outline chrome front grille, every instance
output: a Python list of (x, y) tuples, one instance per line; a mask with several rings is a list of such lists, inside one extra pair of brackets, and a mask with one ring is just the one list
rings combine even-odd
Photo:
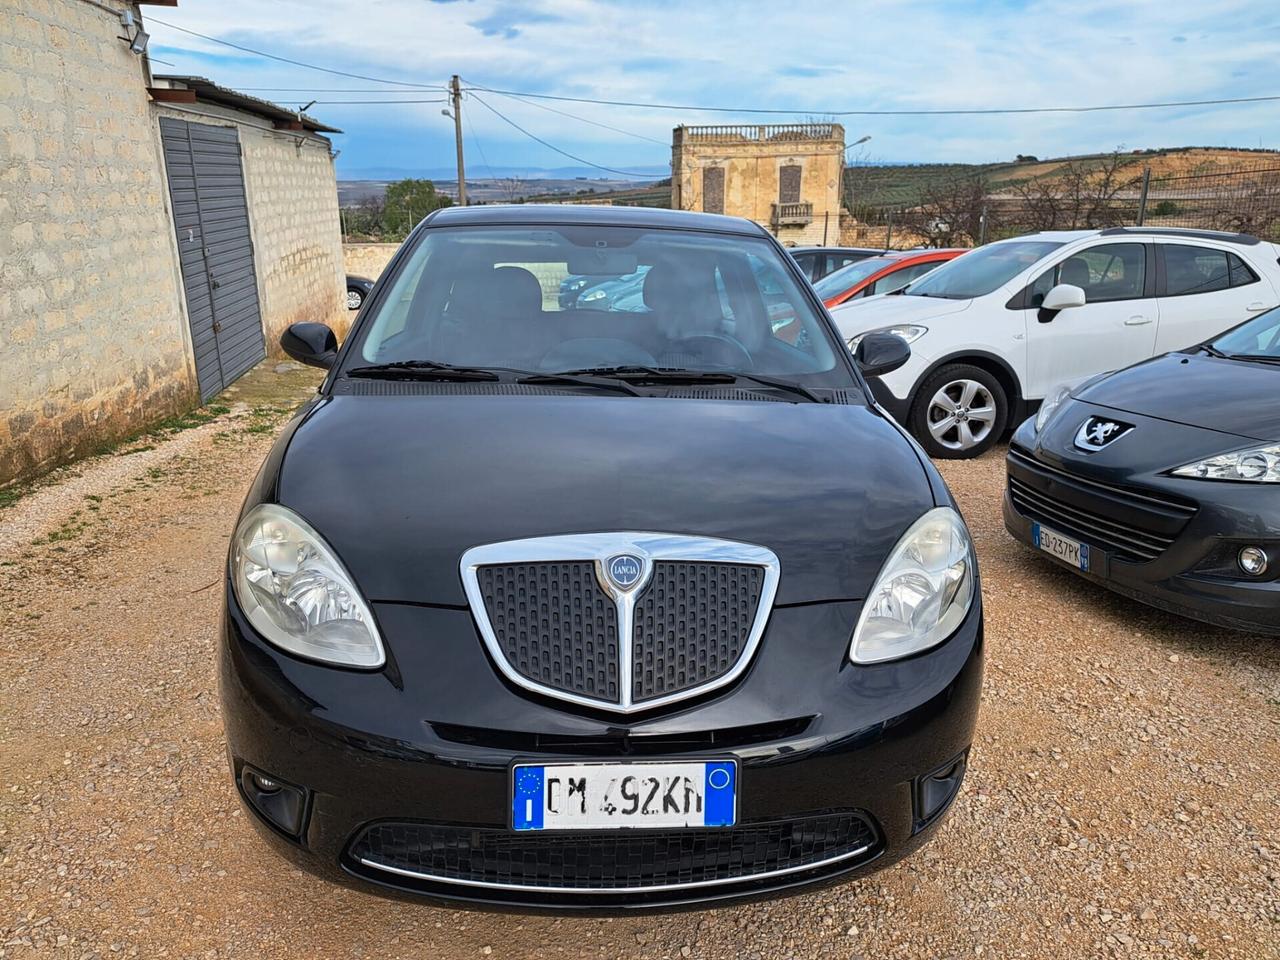
[(1013, 506), (1024, 516), (1104, 549), (1123, 559), (1135, 562), (1149, 562), (1158, 558), (1176, 540), (1197, 509), (1193, 504), (1173, 500), (1153, 492), (1139, 492), (1087, 479), (1039, 462), (1018, 449), (1011, 449), (1008, 458), (1008, 490)]
[(489, 621), (507, 662), (522, 675), (551, 689), (566, 691), (611, 703), (618, 699), (619, 655), (617, 606), (596, 581), (594, 564), (588, 560), (544, 563), (489, 565), (477, 569)]
[(765, 569), (755, 565), (657, 561), (651, 579), (638, 597), (635, 605), (632, 679), (633, 697), (637, 703), (700, 686), (726, 673), (739, 659), (759, 605)]
[(779, 571), (776, 555), (762, 547), (716, 539), (652, 533), (610, 533), (551, 537), (491, 544), (469, 550), (462, 559), (461, 573), (478, 629), (497, 667), (509, 680), (526, 689), (593, 708), (622, 712), (649, 709), (725, 686), (745, 670), (763, 633), (776, 590)]

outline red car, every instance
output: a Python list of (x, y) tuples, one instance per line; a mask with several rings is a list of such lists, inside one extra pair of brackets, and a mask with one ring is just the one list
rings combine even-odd
[(944, 248), (891, 252), (861, 260), (840, 269), (816, 282), (813, 286), (828, 308), (844, 303), (856, 297), (888, 293), (898, 290), (939, 265), (966, 253), (966, 249)]

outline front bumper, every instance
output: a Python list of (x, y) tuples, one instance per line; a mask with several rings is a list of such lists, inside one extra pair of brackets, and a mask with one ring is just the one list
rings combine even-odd
[[(297, 864), (330, 880), (456, 905), (521, 910), (625, 910), (696, 906), (775, 894), (837, 880), (895, 861), (923, 843), (942, 819), (956, 790), (939, 799), (932, 774), (946, 773), (957, 790), (976, 720), (982, 673), (982, 615), (979, 603), (954, 637), (926, 654), (896, 663), (857, 668), (843, 656), (859, 606), (851, 602), (776, 608), (750, 671), (728, 690), (638, 718), (594, 715), (509, 688), (488, 660), (467, 610), (374, 604), (388, 650), (388, 667), (374, 673), (331, 669), (287, 656), (260, 641), (231, 599), (225, 609), (220, 659), (221, 691), (229, 754), (242, 800), (249, 768), (304, 791), (304, 818), (296, 836), (287, 836), (248, 806), (262, 833)], [(684, 835), (667, 831), (587, 831), (555, 837), (569, 856), (594, 864), (627, 855), (597, 889), (564, 889), (553, 883), (480, 885), (368, 866), (366, 830), (401, 839), (417, 831), (431, 843), (500, 848), (505, 856), (522, 856), (509, 825), (512, 764), (592, 759), (731, 759), (738, 761), (738, 822), (732, 843), (711, 829), (683, 855), (701, 856), (717, 843), (747, 871), (770, 837), (789, 842), (868, 827), (840, 856), (800, 860), (784, 871), (738, 874), (709, 883), (645, 884), (645, 858), (678, 847)]]
[[(1030, 421), (1017, 431), (1010, 446), (1002, 511), (1006, 528), (1019, 541), (1034, 546), (1033, 522), (1090, 545), (1095, 560), (1089, 573), (1045, 553), (1045, 557), (1114, 592), (1165, 611), (1221, 627), (1280, 636), (1280, 562), (1262, 577), (1248, 577), (1237, 568), (1234, 558), (1243, 545), (1263, 545), (1269, 555), (1280, 561), (1280, 494), (1253, 485), (1210, 482), (1167, 476), (1169, 468), (1217, 453), (1233, 444), (1208, 431), (1111, 412), (1138, 422), (1144, 441), (1142, 449), (1124, 448), (1121, 440), (1097, 455), (1076, 451), (1069, 439), (1080, 422), (1096, 408), (1074, 401), (1071, 409), (1051, 420), (1044, 437), (1037, 437)], [(1152, 536), (1136, 556), (1116, 542), (1116, 530), (1125, 535), (1136, 529)], [(1172, 507), (1186, 516), (1180, 523), (1161, 528), (1160, 510)], [(1028, 494), (1015, 495), (1018, 484)], [(1115, 527), (1097, 524), (1099, 517)]]

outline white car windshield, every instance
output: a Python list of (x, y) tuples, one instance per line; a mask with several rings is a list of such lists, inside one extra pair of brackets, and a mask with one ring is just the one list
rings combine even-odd
[(940, 266), (905, 289), (905, 295), (957, 299), (969, 299), (986, 295), (998, 289), (1020, 273), (1063, 245), (1061, 241), (1031, 240), (1000, 241), (974, 250)]

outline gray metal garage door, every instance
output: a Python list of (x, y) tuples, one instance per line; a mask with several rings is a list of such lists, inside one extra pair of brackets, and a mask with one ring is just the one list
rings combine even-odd
[(260, 313), (237, 129), (161, 118), (160, 123), (201, 400), (214, 396), (265, 356), (265, 346)]

